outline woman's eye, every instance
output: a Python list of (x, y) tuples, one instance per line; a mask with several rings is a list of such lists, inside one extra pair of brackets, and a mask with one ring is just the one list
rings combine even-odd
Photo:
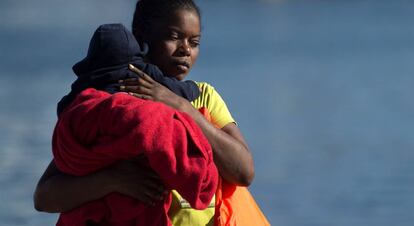
[(198, 40), (194, 40), (190, 41), (191, 48), (192, 46), (194, 48), (199, 46), (200, 45), (200, 41)]
[(169, 37), (171, 40), (178, 40), (178, 38), (179, 38), (177, 34), (170, 34)]

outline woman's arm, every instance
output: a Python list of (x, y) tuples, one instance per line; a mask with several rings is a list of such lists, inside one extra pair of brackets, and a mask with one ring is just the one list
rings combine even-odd
[(83, 177), (76, 177), (61, 173), (56, 167), (53, 161), (51, 162), (42, 176), (39, 181), (34, 194), (34, 205), (36, 210), (48, 212), (64, 212), (74, 208), (82, 204), (102, 197), (111, 192), (110, 185), (105, 183), (104, 173), (99, 172)]
[(201, 113), (191, 106), (188, 101), (182, 98), (182, 102), (177, 109), (187, 113), (192, 116), (201, 129), (213, 148), (214, 158), (216, 164), (222, 177), (229, 182), (243, 186), (249, 186), (254, 178), (254, 168), (253, 159), (249, 149), (238, 127), (233, 123), (228, 124), (221, 129), (217, 128), (208, 121)]
[(73, 176), (65, 174), (59, 171), (52, 160), (37, 185), (34, 195), (34, 205), (36, 210), (41, 211), (55, 213), (68, 211), (90, 201), (102, 198), (112, 192), (118, 192), (138, 199), (148, 204), (152, 204), (157, 200), (162, 200), (164, 189), (159, 180), (157, 175), (147, 169), (143, 169), (136, 160), (125, 160), (106, 168), (91, 174), (84, 176)]
[(185, 99), (176, 95), (144, 73), (131, 65), (130, 69), (141, 76), (139, 79), (124, 81), (125, 86), (121, 86), (121, 90), (129, 92), (138, 97), (162, 102), (178, 110), (185, 112), (191, 116), (202, 130), (211, 145), (213, 149), (215, 163), (222, 177), (229, 182), (239, 185), (246, 186), (250, 185), (254, 177), (254, 168), (253, 159), (249, 149), (238, 127), (233, 123), (229, 123), (220, 130), (213, 125), (197, 110)]

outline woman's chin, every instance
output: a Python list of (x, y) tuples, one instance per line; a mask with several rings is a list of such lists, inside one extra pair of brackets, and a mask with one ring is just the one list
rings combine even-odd
[(175, 71), (174, 69), (174, 73), (172, 73), (168, 74), (172, 77), (176, 78), (176, 79), (181, 81), (182, 80), (186, 77), (190, 70), (186, 67), (177, 67)]
[(176, 75), (175, 78), (180, 81), (184, 80), (187, 75), (188, 74), (178, 74), (180, 75)]

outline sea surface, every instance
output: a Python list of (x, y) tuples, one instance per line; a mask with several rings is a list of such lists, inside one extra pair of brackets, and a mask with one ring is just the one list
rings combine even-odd
[[(202, 11), (203, 34), (200, 57), (189, 79), (210, 82), (221, 93), (247, 140), (255, 158), (256, 175), (251, 191), (272, 225), (291, 226), (414, 226), (414, 88), (414, 1), (402, 0), (286, 0), (273, 1), (223, 0), (199, 0)], [(38, 179), (51, 159), (51, 138), (56, 118), (56, 102), (68, 92), (75, 77), (70, 67), (85, 55), (91, 35), (97, 26), (104, 23), (120, 22), (130, 26), (134, 5), (134, 0), (113, 1), (109, 0), (46, 0), (40, 1), (18, 0), (1, 0), (0, 5), (0, 101), (0, 226), (54, 225), (58, 215), (36, 212), (33, 207), (32, 195)]]

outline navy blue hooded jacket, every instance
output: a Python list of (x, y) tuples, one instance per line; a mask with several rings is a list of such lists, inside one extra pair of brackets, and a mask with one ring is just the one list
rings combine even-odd
[(123, 24), (105, 24), (98, 27), (93, 36), (90, 42), (87, 56), (82, 60), (73, 66), (73, 71), (78, 77), (76, 81), (72, 84), (70, 93), (62, 98), (58, 105), (58, 115), (74, 100), (77, 94), (88, 88), (93, 88), (111, 93), (115, 93), (119, 91), (119, 86), (118, 81), (128, 78), (136, 78), (139, 76), (128, 69), (128, 64), (132, 64), (147, 74), (155, 80), (168, 88), (176, 94), (190, 101), (195, 100), (200, 94), (199, 88), (194, 81), (180, 81), (173, 77), (164, 76), (157, 66), (144, 62), (144, 57), (147, 51), (148, 47), (146, 46), (142, 49), (131, 32)]

